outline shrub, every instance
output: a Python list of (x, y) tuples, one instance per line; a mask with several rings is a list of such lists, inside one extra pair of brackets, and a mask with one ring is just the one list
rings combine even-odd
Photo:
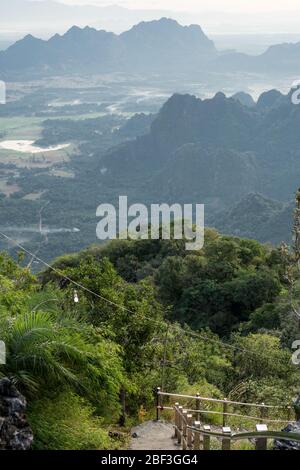
[(110, 439), (107, 430), (103, 429), (102, 424), (102, 419), (94, 416), (94, 409), (82, 398), (70, 391), (65, 391), (56, 398), (50, 397), (34, 401), (29, 407), (28, 414), (28, 418), (34, 434), (34, 440), (33, 449), (38, 450), (88, 450), (113, 449), (117, 447), (117, 443)]

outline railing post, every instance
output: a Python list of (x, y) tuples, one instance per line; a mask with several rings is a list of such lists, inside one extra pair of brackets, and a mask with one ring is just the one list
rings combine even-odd
[(261, 420), (263, 420), (266, 416), (264, 405), (266, 404), (262, 403), (261, 402), (260, 415)]
[(195, 421), (194, 423), (194, 427), (198, 430), (199, 430), (199, 432), (197, 431), (194, 431), (194, 444), (193, 449), (196, 450), (200, 450), (200, 429), (201, 424), (200, 421)]
[(227, 398), (224, 398), (223, 407), (223, 427), (226, 427), (227, 421), (227, 417), (226, 412), (227, 414), (228, 410)]
[(185, 410), (183, 410), (182, 413), (183, 426), (182, 437), (182, 450), (186, 450), (187, 448), (187, 411)]
[(230, 450), (231, 446), (231, 428), (229, 427), (223, 427), (222, 431), (223, 431), (224, 436), (222, 439), (222, 450)]
[(160, 419), (161, 406), (160, 405), (161, 401), (160, 400), (160, 389), (161, 391), (160, 387), (157, 387), (156, 396), (156, 420), (159, 421)]
[(174, 418), (175, 434), (175, 438), (179, 437), (178, 436), (178, 411), (179, 403), (175, 403), (174, 408), (174, 416), (175, 414)]
[(287, 408), (287, 420), (290, 421), (292, 420), (292, 408), (293, 407), (289, 406)]
[(187, 417), (187, 423), (188, 427), (187, 432), (187, 449), (191, 450), (192, 448), (192, 431), (191, 427), (192, 425), (193, 415), (192, 414), (188, 414)]
[[(261, 437), (263, 438), (257, 438), (256, 440), (255, 449), (258, 450), (266, 450), (267, 448), (267, 438)], [(267, 425), (263, 424), (257, 424), (256, 427), (257, 432), (263, 432), (268, 431), (268, 429)]]
[(179, 445), (181, 444), (182, 440), (183, 425), (183, 421), (182, 416), (183, 408), (184, 407), (180, 406), (178, 408), (178, 430), (177, 441)]
[[(203, 434), (203, 450), (210, 450), (210, 437), (211, 436)], [(204, 431), (210, 432), (211, 431), (211, 427), (208, 425), (204, 425), (203, 427)]]
[(196, 409), (198, 412), (197, 411), (196, 417), (197, 421), (201, 422), (201, 418), (200, 411), (197, 410), (200, 410), (201, 408), (201, 402), (199, 398), (200, 398), (200, 394), (198, 392), (196, 395)]

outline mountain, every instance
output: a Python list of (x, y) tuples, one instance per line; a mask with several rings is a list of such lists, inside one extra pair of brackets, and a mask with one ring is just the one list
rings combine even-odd
[[(289, 95), (281, 95), (271, 90), (259, 98), (258, 103), (250, 107), (243, 105), (237, 100), (218, 93), (211, 99), (202, 100), (190, 95), (175, 94), (168, 100), (154, 119), (149, 133), (112, 149), (101, 159), (101, 166), (107, 168), (101, 184), (106, 188), (115, 188), (116, 192), (126, 190), (131, 200), (142, 200), (147, 203), (157, 202), (202, 203), (206, 204), (206, 222), (230, 233), (258, 238), (262, 241), (272, 241), (287, 237), (287, 222), (291, 217), (291, 208), (287, 206), (299, 185), (300, 175), (300, 137), (297, 129), (300, 123), (300, 107), (292, 104)], [(282, 219), (286, 225), (275, 228)], [(272, 224), (273, 231), (268, 230)]]
[(270, 75), (274, 74), (284, 76), (287, 74), (296, 74), (300, 73), (300, 43), (285, 43), (271, 46), (263, 53), (259, 55), (249, 55), (244, 53), (234, 52), (225, 53), (216, 57), (215, 62), (211, 66), (213, 70), (217, 71), (230, 73), (235, 72), (262, 73), (266, 75)]
[[(300, 73), (300, 43), (275, 45), (270, 47), (262, 54), (255, 56), (237, 52), (219, 52), (212, 41), (206, 36), (199, 25), (183, 26), (173, 19), (164, 17), (150, 21), (142, 21), (123, 33), (117, 34), (89, 27), (72, 26), (65, 34), (56, 34), (47, 41), (28, 35), (14, 44), (5, 51), (0, 52), (0, 70), (3, 79), (19, 78), (20, 72), (24, 78), (47, 76), (53, 74), (78, 73), (126, 72), (135, 73), (169, 73), (196, 75), (200, 73), (253, 73), (283, 75)], [(65, 18), (69, 6), (47, 0), (39, 3), (25, 0), (11, 0), (17, 11), (24, 11), (24, 3), (37, 10), (37, 18), (42, 15), (49, 22), (55, 13), (56, 17)], [(102, 9), (98, 7), (86, 7), (74, 6), (75, 17), (79, 18), (77, 24), (81, 26), (85, 24), (96, 24), (95, 18)], [(112, 16), (119, 15), (119, 7), (108, 7)], [(11, 8), (5, 0), (4, 7), (11, 13)], [(24, 20), (29, 16), (26, 9)], [(81, 17), (80, 11), (85, 12)]]
[(285, 43), (269, 47), (266, 52), (262, 54), (259, 58), (262, 67), (271, 71), (275, 70), (277, 71), (283, 68), (288, 72), (295, 72), (300, 71), (300, 66), (299, 62), (300, 54), (300, 42), (294, 44), (292, 43)]
[[(103, 161), (109, 168), (107, 178), (111, 177), (114, 179), (119, 171), (126, 173), (126, 177), (139, 177), (147, 172), (153, 176), (164, 171), (165, 165), (173, 165), (173, 175), (175, 170), (174, 166), (174, 158), (179, 165), (183, 154), (193, 156), (203, 149), (210, 155), (217, 149), (225, 149), (243, 152), (248, 150), (250, 145), (250, 130), (254, 131), (256, 123), (254, 114), (235, 100), (226, 98), (225, 94), (219, 93), (212, 99), (202, 100), (190, 95), (183, 95), (175, 94), (164, 105), (152, 124), (150, 133), (138, 139), (111, 150)], [(251, 160), (250, 153), (247, 159)]]
[(31, 34), (19, 41), (0, 54), (0, 68), (2, 72), (9, 71), (12, 73), (20, 72), (31, 73), (35, 75), (53, 73), (63, 73), (78, 70), (85, 71), (87, 66), (91, 69), (96, 68), (100, 68), (107, 69), (112, 62), (118, 49), (118, 37), (114, 34), (88, 27), (81, 29), (78, 27), (74, 26), (61, 36), (58, 33), (47, 41), (35, 38)]
[(263, 242), (268, 241), (278, 245), (283, 240), (287, 241), (291, 239), (289, 235), (292, 231), (292, 225), (293, 203), (284, 203), (265, 197), (258, 193), (250, 193), (243, 198), (229, 210), (217, 216), (215, 220), (215, 225), (219, 230), (223, 230), (224, 233), (251, 238), (255, 238)]
[[(147, 57), (149, 68), (154, 65), (165, 66), (166, 61), (169, 65), (172, 60), (177, 67), (187, 58), (187, 63), (190, 62), (192, 57), (197, 62), (200, 57), (214, 55), (216, 51), (213, 41), (209, 40), (199, 25), (181, 26), (175, 21), (167, 18), (163, 18), (158, 21), (143, 22), (133, 27), (131, 30), (121, 34), (120, 38), (124, 44), (128, 52), (128, 59), (132, 65), (139, 61), (144, 61)], [(179, 59), (180, 63), (176, 63)]]
[(270, 110), (270, 109), (281, 105), (286, 98), (282, 93), (275, 89), (268, 91), (261, 94), (257, 102), (257, 107), (261, 109), (263, 109)]
[(198, 25), (182, 26), (172, 19), (162, 18), (162, 19), (138, 24), (128, 31), (119, 35), (89, 27), (81, 28), (74, 26), (62, 35), (57, 34), (46, 41), (28, 35), (4, 51), (0, 53), (0, 69), (3, 76), (20, 73), (30, 75), (47, 75), (55, 73), (77, 73), (119, 71), (170, 71), (170, 68), (176, 70), (185, 67), (195, 69), (217, 53), (213, 43), (205, 35)]
[(250, 94), (243, 92), (236, 92), (232, 97), (234, 100), (239, 102), (243, 105), (248, 106), (246, 107), (251, 107), (255, 106), (255, 102), (253, 98)]

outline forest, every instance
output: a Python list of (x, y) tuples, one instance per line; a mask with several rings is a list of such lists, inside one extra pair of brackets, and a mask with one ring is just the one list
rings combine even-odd
[(8, 377), (28, 401), (28, 419), (34, 435), (33, 449), (127, 449), (129, 432), (132, 425), (155, 417), (154, 394), (157, 386), (169, 391), (221, 398), (225, 396), (238, 400), (289, 406), (299, 391), (300, 383), (299, 368), (291, 362), (293, 343), (300, 335), (297, 298), (300, 290), (298, 267), (300, 257), (299, 244), (299, 217), (300, 197), (297, 193), (294, 227), (294, 247), (263, 245), (256, 241), (223, 235), (212, 229), (206, 229), (204, 248), (192, 253), (185, 250), (185, 240), (116, 240), (100, 246), (93, 246), (78, 253), (60, 257), (49, 267), (34, 276), (30, 271), (28, 256), (21, 251), (15, 261), (4, 251), (0, 256), (0, 330), (7, 349), (7, 363), (0, 368), (1, 377)]

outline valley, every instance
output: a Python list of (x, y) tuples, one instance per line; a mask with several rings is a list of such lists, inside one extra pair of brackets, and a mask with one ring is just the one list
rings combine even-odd
[[(96, 207), (102, 203), (116, 204), (120, 195), (126, 194), (130, 204), (137, 202), (147, 205), (164, 202), (192, 203), (205, 204), (205, 225), (230, 235), (250, 238), (274, 245), (291, 239), (293, 199), (300, 178), (298, 125), (300, 120), (300, 108), (291, 103), (290, 78), (274, 77), (272, 81), (265, 74), (193, 72), (185, 70), (172, 74), (114, 72), (98, 74), (68, 74), (7, 82), (7, 104), (0, 106), (0, 230), (48, 263), (62, 254), (77, 252), (91, 245), (97, 246), (101, 244), (96, 237)], [(2, 237), (0, 247), (16, 257), (20, 248)], [(44, 266), (37, 259), (31, 263), (33, 271), (39, 272)]]
[[(270, 150), (263, 150), (263, 143), (268, 138), (268, 116), (272, 114), (272, 106), (263, 104), (269, 93), (262, 94), (256, 105), (249, 102), (250, 108), (239, 102), (240, 97), (230, 99), (220, 92), (214, 97), (215, 84), (179, 81), (176, 77), (165, 81), (157, 76), (154, 81), (136, 76), (117, 76), (57, 78), (28, 82), (11, 83), (8, 87), (8, 103), (0, 108), (0, 162), (1, 172), (0, 185), (1, 223), (2, 227), (19, 227), (10, 234), (23, 238), (30, 249), (41, 249), (41, 255), (48, 260), (65, 252), (71, 252), (97, 242), (95, 231), (96, 224), (95, 209), (101, 202), (115, 202), (121, 193), (128, 194), (130, 200), (148, 204), (164, 200), (169, 201), (206, 203), (206, 223), (229, 233), (257, 238), (261, 241), (276, 243), (289, 237), (289, 226), (272, 236), (268, 235), (269, 228), (278, 218), (284, 220), (289, 217), (289, 204), (292, 199), (294, 187), (283, 189), (282, 164), (278, 162), (278, 175), (281, 191), (277, 191), (273, 184), (268, 188), (267, 178)], [(246, 204), (249, 215), (253, 204), (249, 195), (260, 194), (259, 212), (241, 226), (241, 218), (236, 203)], [(38, 230), (31, 231), (27, 228), (39, 224), (39, 211), (45, 203), (44, 223), (49, 229), (46, 236)], [(278, 92), (278, 109), (286, 109), (289, 97)], [(291, 125), (296, 128), (298, 119), (297, 108), (290, 104)], [(293, 165), (296, 166), (296, 140), (290, 143)], [(64, 225), (69, 232), (59, 232), (59, 216), (64, 217)], [(126, 149), (130, 149), (132, 161), (123, 168), (123, 160), (127, 160)], [(190, 130), (185, 128), (182, 115), (190, 116)], [(15, 248), (2, 241), (0, 246), (15, 252)], [(235, 136), (235, 125), (240, 127), (240, 143)], [(274, 150), (274, 159), (279, 158), (280, 144)], [(296, 180), (297, 166), (290, 169)], [(257, 217), (263, 217), (263, 224), (256, 224)], [(230, 188), (224, 189), (230, 178), (232, 182)], [(192, 110), (199, 105), (199, 115)], [(73, 227), (79, 227), (79, 232), (71, 232)], [(233, 92), (235, 86), (232, 82), (229, 88)], [(287, 132), (282, 128), (282, 139)], [(254, 142), (251, 132), (256, 134)], [(156, 143), (152, 150), (152, 141)]]

